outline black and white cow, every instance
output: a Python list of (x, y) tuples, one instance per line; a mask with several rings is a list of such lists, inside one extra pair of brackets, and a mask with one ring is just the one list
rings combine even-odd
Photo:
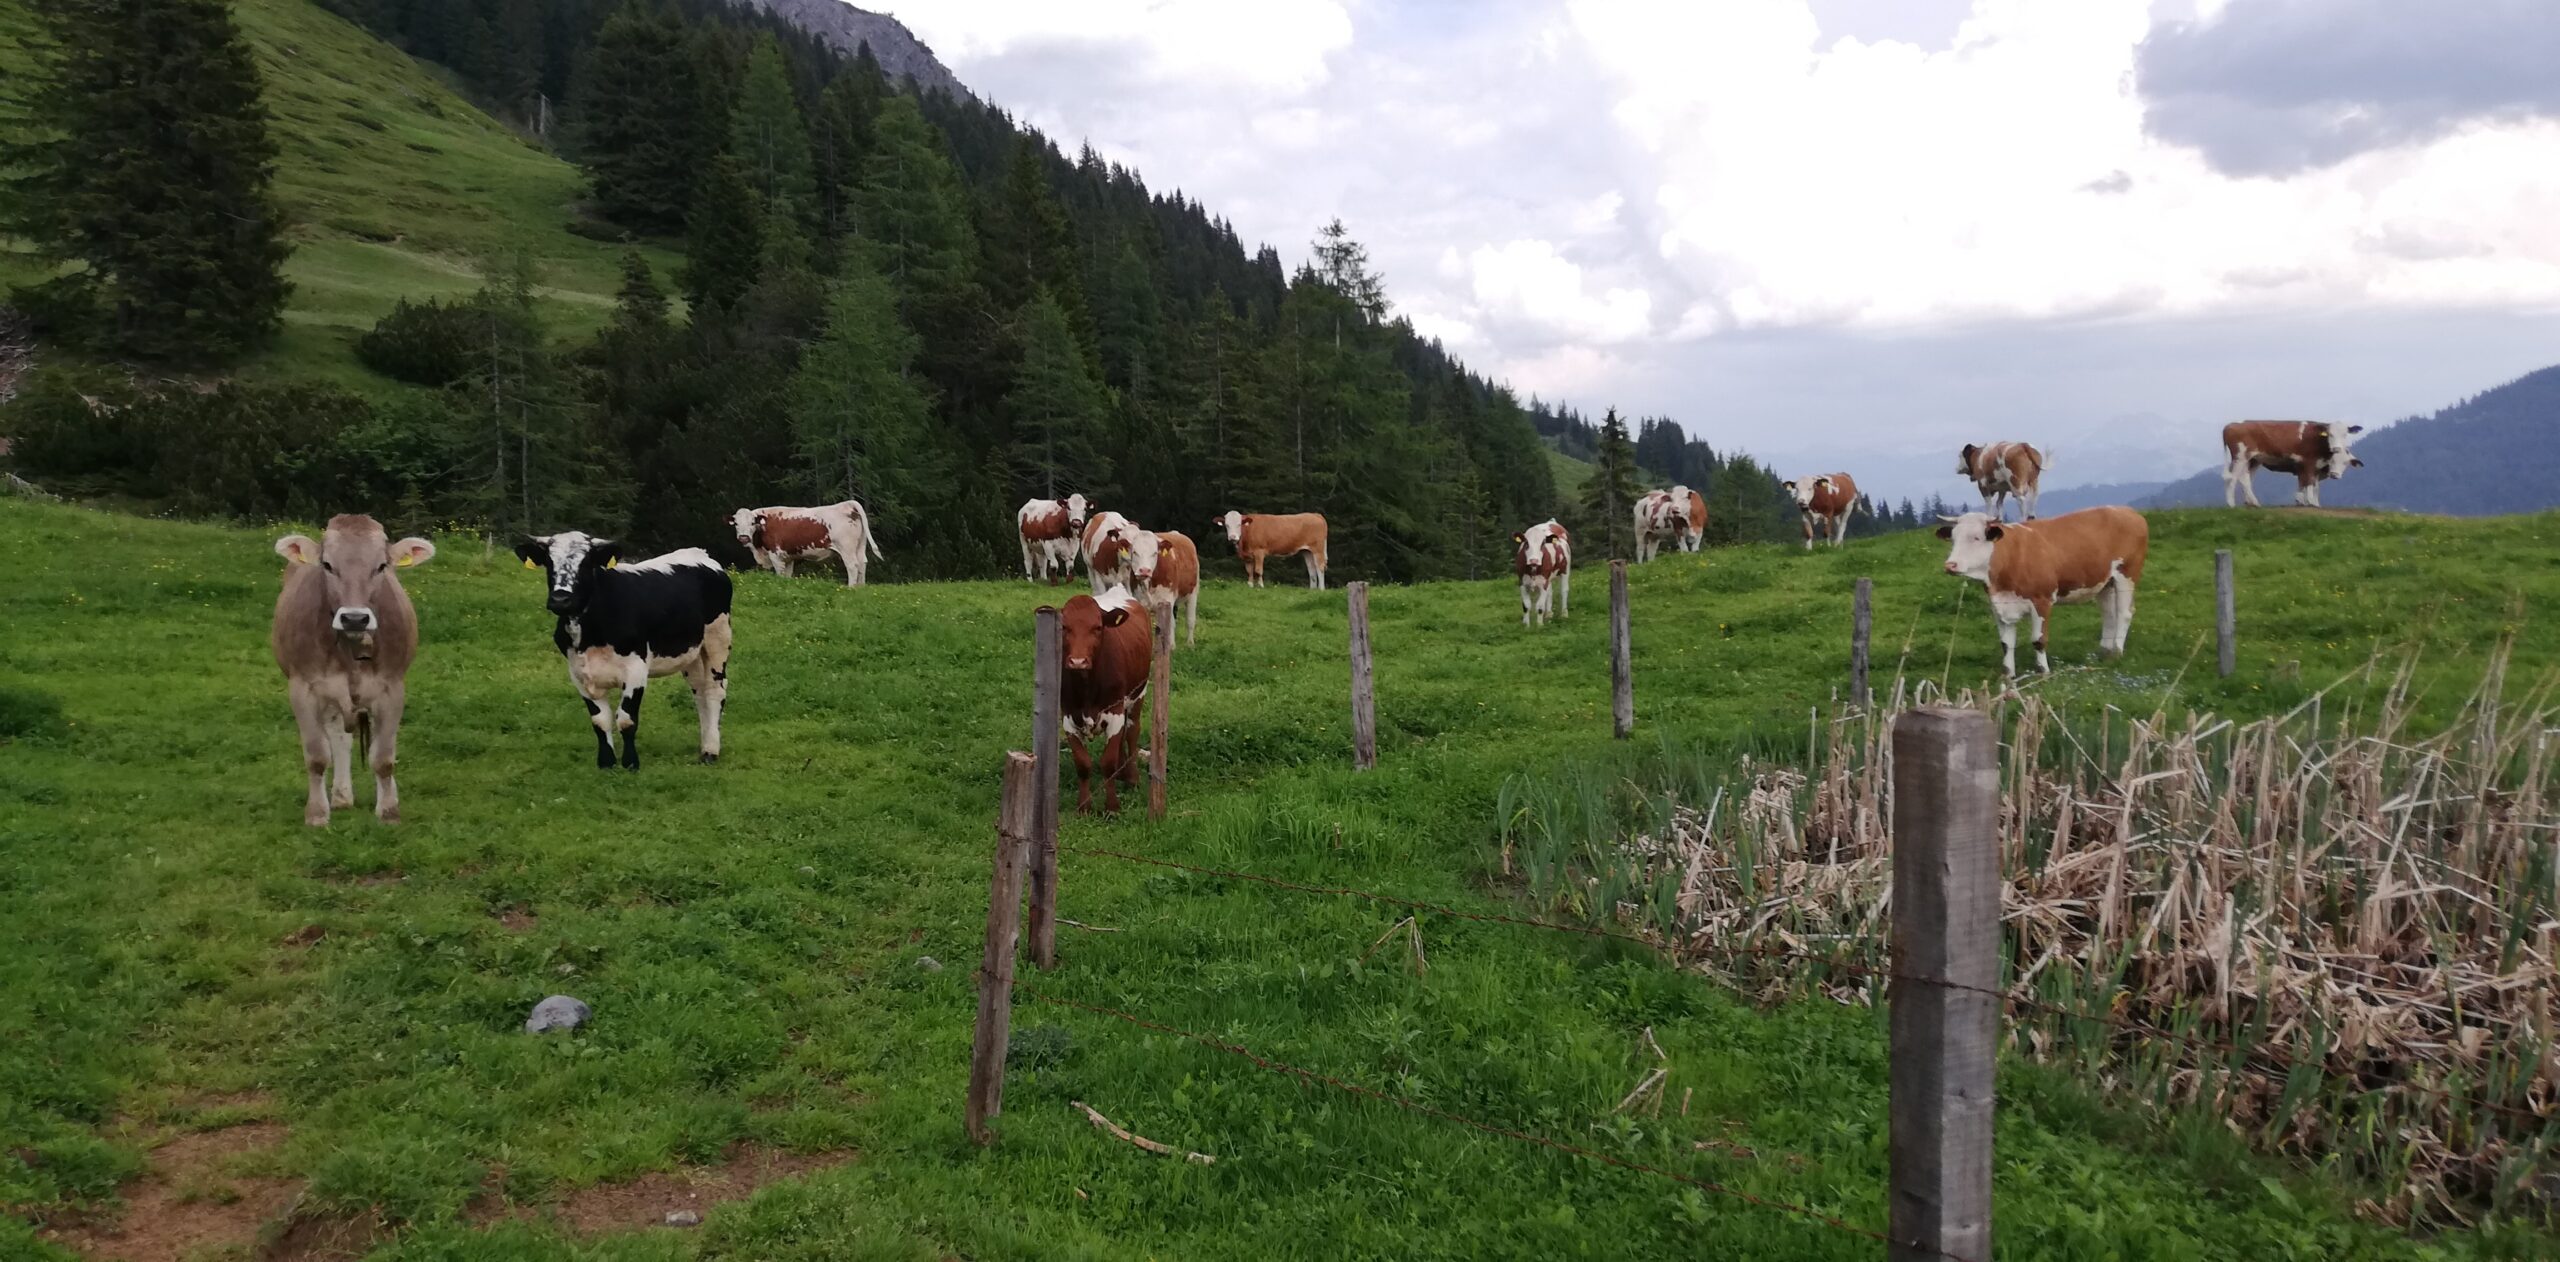
[(554, 640), (597, 733), (597, 766), (609, 770), (614, 764), (613, 732), (623, 733), (621, 766), (637, 769), (636, 730), (647, 683), (651, 677), (682, 673), (693, 688), (700, 725), (700, 761), (716, 763), (721, 747), (719, 723), (732, 644), (731, 620), (732, 582), (720, 564), (700, 548), (688, 548), (634, 563), (620, 563), (621, 544), (572, 531), (521, 540), (516, 550), (529, 567), (548, 571), (548, 610), (557, 616)]

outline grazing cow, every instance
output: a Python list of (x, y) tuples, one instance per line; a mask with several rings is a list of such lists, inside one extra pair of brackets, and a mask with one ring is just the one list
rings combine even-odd
[(2257, 468), (2297, 476), (2296, 505), (2318, 507), (2320, 481), (2343, 476), (2348, 469), (2365, 463), (2350, 450), (2354, 437), (2363, 431), (2364, 426), (2302, 421), (2244, 421), (2225, 425), (2222, 439), (2226, 462), (2224, 473), (2227, 507), (2233, 507), (2244, 493), (2250, 506), (2261, 506), (2251, 478)]
[(1088, 503), (1080, 492), (1060, 500), (1030, 499), (1018, 510), (1017, 517), (1026, 582), (1044, 577), (1054, 586), (1072, 573), (1077, 558), (1081, 535), (1088, 518)]
[(1130, 540), (1140, 531), (1126, 516), (1107, 510), (1091, 516), (1084, 524), (1081, 541), (1084, 562), (1092, 588), (1092, 594), (1099, 597), (1112, 587), (1130, 585), (1128, 554)]
[(305, 824), (325, 827), (333, 807), (352, 807), (351, 746), (361, 733), (375, 781), (375, 814), (383, 821), (397, 823), (400, 816), (394, 772), (398, 731), (405, 704), (405, 674), (415, 655), (419, 635), (414, 609), (394, 571), (430, 560), (436, 549), (420, 537), (387, 543), (383, 528), (370, 516), (347, 514), (331, 518), (319, 543), (297, 533), (279, 538), (274, 548), (287, 562), (272, 628), (271, 650), (287, 681), (289, 701), (300, 735), (308, 781)]
[(837, 504), (817, 507), (772, 507), (736, 510), (731, 521), (739, 542), (750, 550), (757, 565), (789, 578), (796, 563), (835, 554), (845, 569), (847, 586), (862, 586), (866, 580), (867, 558), (882, 558), (866, 510), (858, 501), (848, 500)]
[(1532, 625), (1532, 611), (1541, 626), (1549, 617), (1551, 595), (1558, 598), (1555, 617), (1569, 617), (1571, 553), (1567, 529), (1552, 518), (1514, 535), (1515, 552), (1514, 566), (1520, 582), (1523, 627)]
[(1792, 480), (1781, 483), (1799, 506), (1806, 550), (1812, 549), (1818, 522), (1833, 546), (1840, 546), (1845, 538), (1850, 516), (1856, 509), (1858, 494), (1854, 481), (1846, 472)]
[(1664, 542), (1671, 542), (1684, 552), (1696, 553), (1702, 541), (1707, 515), (1703, 497), (1685, 486), (1675, 486), (1667, 490), (1650, 491), (1638, 500), (1634, 513), (1634, 533), (1638, 563), (1647, 562), (1657, 556)]
[(732, 645), (732, 582), (720, 564), (700, 548), (687, 548), (631, 564), (620, 564), (621, 544), (572, 531), (520, 540), (515, 550), (528, 567), (548, 572), (548, 610), (557, 616), (554, 641), (597, 734), (599, 769), (614, 767), (613, 732), (622, 732), (621, 767), (638, 769), (636, 732), (647, 682), (653, 677), (682, 673), (693, 690), (700, 727), (700, 762), (715, 763), (721, 751), (720, 718)]
[(1228, 510), (1218, 521), (1245, 567), (1249, 587), (1265, 586), (1264, 565), (1269, 557), (1303, 554), (1307, 559), (1309, 588), (1323, 590), (1326, 584), (1328, 526), (1321, 513), (1257, 515)]
[(1070, 741), (1078, 775), (1078, 813), (1089, 813), (1095, 764), (1086, 743), (1097, 735), (1102, 739), (1100, 774), (1105, 786), (1105, 813), (1117, 813), (1119, 783), (1135, 787), (1140, 713), (1152, 672), (1152, 624), (1144, 606), (1123, 587), (1114, 587), (1099, 598), (1080, 594), (1070, 599), (1060, 613), (1062, 733)]
[(2004, 651), (2004, 673), (2015, 677), (2016, 623), (2029, 619), (2039, 673), (2048, 670), (2046, 621), (2054, 604), (2096, 600), (2102, 615), (2100, 651), (2110, 657), (2123, 653), (2133, 612), (2135, 591), (2148, 553), (2147, 520), (2129, 508), (2109, 506), (2087, 509), (2036, 522), (2005, 525), (1983, 513), (1968, 513), (1948, 520), (1936, 533), (1952, 543), (1944, 571), (1986, 583)]
[(1199, 562), (1196, 546), (1184, 533), (1170, 531), (1152, 532), (1140, 530), (1130, 540), (1129, 568), (1135, 586), (1152, 613), (1172, 622), (1177, 604), (1188, 601), (1188, 642), (1196, 645)]
[(1959, 473), (1971, 479), (1984, 499), (1986, 513), (1996, 521), (2003, 517), (2007, 499), (2014, 497), (2020, 502), (2024, 519), (2035, 519), (2041, 473), (2050, 465), (2051, 453), (2021, 442), (2003, 441), (1986, 445), (1967, 444), (1961, 449)]

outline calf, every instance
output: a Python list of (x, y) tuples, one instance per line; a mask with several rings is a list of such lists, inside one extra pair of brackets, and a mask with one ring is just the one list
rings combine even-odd
[(1812, 549), (1818, 522), (1835, 548), (1844, 541), (1851, 514), (1855, 511), (1858, 495), (1854, 481), (1846, 472), (1787, 481), (1782, 484), (1799, 506), (1806, 550)]
[(1097, 598), (1113, 587), (1130, 585), (1128, 566), (1128, 550), (1130, 541), (1138, 532), (1136, 525), (1120, 513), (1105, 510), (1090, 517), (1083, 527), (1081, 542), (1083, 557), (1093, 593)]
[(2224, 426), (2222, 439), (2226, 462), (2224, 472), (2227, 507), (2233, 507), (2244, 493), (2250, 506), (2262, 506), (2253, 485), (2253, 473), (2259, 468), (2297, 476), (2296, 505), (2318, 507), (2320, 482), (2342, 476), (2350, 468), (2364, 465), (2349, 449), (2364, 426), (2302, 421), (2242, 421)]
[(1948, 520), (1936, 533), (1952, 543), (1944, 571), (1984, 583), (1988, 589), (2003, 648), (2004, 673), (2015, 677), (2016, 622), (2029, 619), (2039, 673), (2048, 670), (2046, 621), (2054, 604), (2096, 600), (2102, 614), (2101, 653), (2112, 657), (2123, 653), (2133, 612), (2134, 594), (2148, 553), (2147, 520), (2131, 509), (2111, 506), (2086, 509), (2037, 522), (2005, 526), (1984, 513), (1968, 513)]
[(279, 538), (274, 548), (287, 562), (273, 620), (270, 649), (285, 678), (308, 777), (305, 824), (325, 827), (333, 807), (352, 807), (351, 747), (360, 734), (375, 781), (375, 813), (382, 821), (398, 823), (400, 816), (394, 771), (399, 727), (405, 704), (405, 674), (415, 655), (419, 635), (414, 609), (394, 571), (427, 561), (436, 551), (428, 541), (412, 537), (388, 544), (383, 528), (370, 516), (347, 514), (331, 518), (319, 543), (297, 533)]
[(1966, 444), (1960, 454), (1959, 473), (1971, 479), (1984, 499), (1986, 513), (1996, 521), (2003, 517), (2006, 501), (2013, 496), (2020, 502), (2024, 519), (2035, 518), (2041, 472), (2050, 464), (2050, 454), (2023, 442), (2002, 441), (1986, 445)]
[(1087, 501), (1080, 492), (1063, 500), (1037, 499), (1027, 500), (1017, 512), (1017, 523), (1026, 582), (1045, 577), (1053, 586), (1072, 573), (1088, 513)]
[(1105, 787), (1105, 813), (1118, 812), (1118, 786), (1124, 782), (1135, 788), (1140, 714), (1152, 670), (1152, 624), (1145, 609), (1125, 588), (1115, 587), (1100, 598), (1078, 594), (1067, 602), (1060, 614), (1062, 732), (1071, 745), (1078, 776), (1078, 813), (1090, 812), (1095, 765), (1086, 742), (1099, 734), (1102, 741), (1100, 773)]
[(1304, 555), (1307, 559), (1309, 587), (1320, 590), (1326, 587), (1328, 525), (1322, 515), (1315, 513), (1256, 515), (1229, 510), (1218, 521), (1244, 565), (1249, 586), (1264, 587), (1264, 564), (1270, 556)]
[(615, 766), (613, 733), (622, 733), (621, 767), (638, 769), (636, 733), (648, 679), (682, 672), (693, 690), (700, 727), (700, 762), (716, 763), (721, 747), (719, 723), (732, 644), (730, 578), (717, 561), (699, 548), (685, 549), (625, 565), (619, 543), (572, 531), (520, 540), (515, 550), (528, 567), (548, 572), (548, 610), (557, 617), (554, 641), (597, 734), (597, 766), (605, 770)]
[(1129, 568), (1138, 590), (1150, 611), (1171, 623), (1178, 603), (1188, 602), (1188, 643), (1196, 645), (1199, 562), (1195, 545), (1184, 533), (1138, 531), (1131, 541)]
[(1551, 595), (1559, 599), (1555, 617), (1569, 617), (1571, 553), (1567, 529), (1552, 518), (1514, 535), (1514, 568), (1520, 582), (1523, 627), (1531, 626), (1533, 609), (1539, 625), (1548, 620)]
[(731, 521), (739, 542), (750, 550), (757, 565), (791, 578), (795, 563), (835, 555), (845, 569), (847, 587), (864, 585), (868, 559), (882, 559), (866, 510), (858, 501), (850, 500), (817, 508), (782, 506), (736, 510)]

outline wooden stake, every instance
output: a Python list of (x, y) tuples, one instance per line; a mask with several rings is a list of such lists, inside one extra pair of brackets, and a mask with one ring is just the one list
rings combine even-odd
[(1850, 702), (1853, 707), (1865, 710), (1872, 702), (1869, 680), (1869, 664), (1872, 617), (1871, 608), (1872, 578), (1861, 577), (1856, 581), (1853, 598), (1853, 627), (1850, 675)]
[(1366, 581), (1354, 581), (1348, 585), (1347, 596), (1349, 613), (1352, 709), (1355, 770), (1374, 769), (1376, 764), (1373, 677), (1369, 632), (1368, 585)]
[(1032, 756), (1016, 751), (1008, 754), (1003, 772), (1002, 797), (981, 966), (978, 973), (979, 1005), (963, 1121), (971, 1140), (984, 1146), (995, 1138), (988, 1122), (1001, 1112), (1004, 1065), (1009, 1039), (1010, 1009), (1025, 867), (1036, 810), (1036, 762)]
[(1170, 661), (1174, 646), (1174, 608), (1169, 608), (1156, 627), (1156, 642), (1153, 655), (1150, 705), (1151, 737), (1149, 776), (1149, 819), (1160, 821), (1167, 813), (1167, 767)]
[(1060, 807), (1059, 764), (1061, 717), (1062, 660), (1059, 614), (1055, 607), (1043, 606), (1035, 612), (1033, 751), (1037, 789), (1029, 859), (1032, 960), (1044, 971), (1055, 965), (1058, 824)]
[(1999, 877), (1997, 735), (1988, 714), (1939, 706), (1911, 711), (1894, 720), (1891, 941), (1894, 980), (1889, 993), (1889, 1260), (1895, 1262), (1990, 1258), (1995, 1058), (2001, 1007), (1997, 989), (2002, 882)]
[(1627, 562), (1613, 559), (1610, 564), (1611, 670), (1613, 693), (1614, 734), (1616, 739), (1625, 740), (1631, 738), (1634, 721), (1629, 600), (1627, 584)]
[(2236, 596), (2233, 552), (2227, 548), (2215, 552), (2216, 604), (2216, 624), (2218, 640), (2218, 670), (2221, 677), (2227, 678), (2235, 674), (2237, 663), (2236, 616)]

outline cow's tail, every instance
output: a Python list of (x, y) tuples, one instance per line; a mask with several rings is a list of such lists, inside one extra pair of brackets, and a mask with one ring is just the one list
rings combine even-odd
[(877, 543), (877, 534), (872, 520), (868, 515), (867, 509), (857, 509), (862, 521), (866, 549), (873, 559), (885, 559), (883, 554)]

